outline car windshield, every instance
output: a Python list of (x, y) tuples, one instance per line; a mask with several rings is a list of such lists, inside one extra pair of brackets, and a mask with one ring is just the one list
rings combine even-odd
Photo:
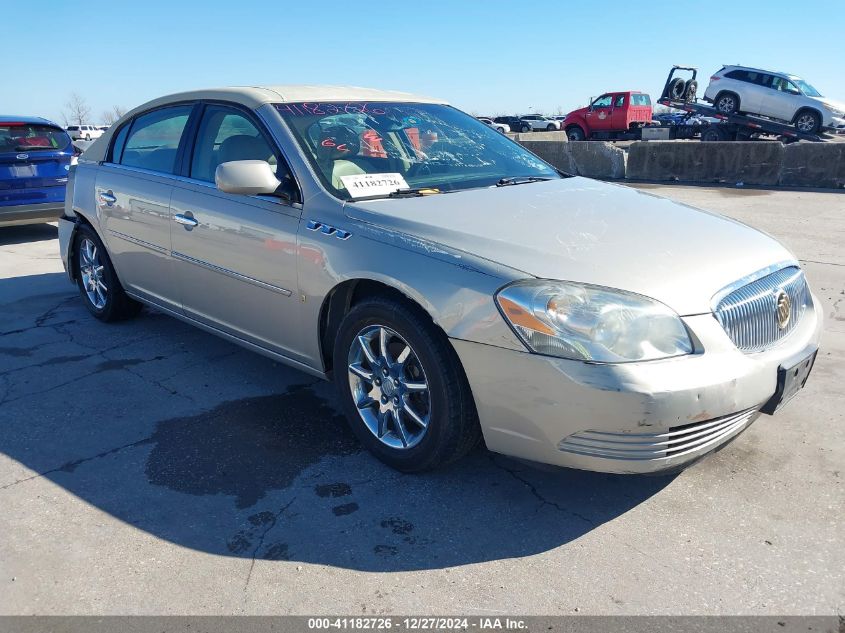
[(61, 150), (67, 148), (70, 143), (70, 138), (64, 131), (59, 128), (48, 125), (26, 123), (22, 122), (0, 122), (0, 152), (34, 151), (45, 150)]
[(344, 200), (362, 197), (357, 190), (350, 193), (349, 188), (362, 180), (373, 179), (386, 183), (387, 189), (372, 190), (385, 196), (398, 189), (422, 190), (426, 193), (442, 193), (474, 188), (560, 178), (555, 169), (491, 127), (450, 106), (435, 104), (375, 102), (334, 102), (330, 103), (288, 103), (275, 106), (292, 131), (320, 179), (330, 192)]
[(797, 78), (793, 78), (792, 80), (798, 87), (804, 95), (811, 97), (822, 97), (822, 95), (811, 85), (805, 81)]

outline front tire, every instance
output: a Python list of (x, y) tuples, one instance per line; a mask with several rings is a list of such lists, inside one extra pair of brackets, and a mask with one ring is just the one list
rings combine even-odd
[(548, 124), (546, 128), (547, 131), (555, 131), (556, 127), (552, 124)]
[(571, 126), (566, 130), (569, 141), (582, 141), (586, 140), (586, 136), (582, 128), (578, 126)]
[(794, 123), (796, 129), (800, 132), (808, 134), (817, 134), (820, 130), (822, 121), (820, 115), (816, 112), (810, 110), (806, 110), (799, 113), (796, 117)]
[(388, 297), (378, 297), (365, 300), (354, 306), (341, 323), (334, 345), (334, 382), (340, 394), (344, 410), (353, 431), (366, 448), (387, 465), (404, 472), (417, 472), (436, 468), (464, 456), (481, 438), (474, 400), (458, 357), (445, 336), (424, 313), (403, 301)]
[(85, 305), (91, 314), (101, 321), (110, 322), (127, 319), (137, 315), (141, 308), (141, 304), (128, 297), (123, 290), (107, 252), (97, 233), (88, 224), (81, 224), (76, 231), (74, 254), (74, 271), (78, 289)]

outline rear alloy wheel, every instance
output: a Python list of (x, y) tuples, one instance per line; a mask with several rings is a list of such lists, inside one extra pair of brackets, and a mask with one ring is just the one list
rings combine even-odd
[(808, 134), (817, 134), (821, 126), (821, 117), (815, 112), (807, 110), (800, 113), (795, 120), (795, 127), (800, 132)]
[(523, 133), (531, 132), (532, 130), (531, 126), (523, 124), (520, 130)]
[(466, 454), (481, 438), (474, 402), (459, 360), (444, 334), (422, 313), (400, 300), (384, 297), (368, 299), (354, 306), (341, 323), (334, 348), (334, 380), (352, 429), (365, 447), (386, 464), (405, 472), (415, 472), (434, 468), (453, 461)]
[(77, 285), (87, 309), (97, 318), (106, 322), (122, 320), (136, 316), (141, 308), (141, 304), (133, 300), (126, 295), (118, 280), (110, 259), (101, 241), (94, 230), (87, 225), (83, 224), (77, 229), (74, 266)]
[(737, 96), (731, 93), (723, 93), (718, 96), (715, 102), (715, 106), (719, 113), (727, 115), (739, 112), (739, 100)]

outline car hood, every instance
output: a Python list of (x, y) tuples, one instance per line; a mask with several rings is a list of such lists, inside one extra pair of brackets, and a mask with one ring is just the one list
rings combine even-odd
[(536, 277), (588, 283), (635, 292), (659, 300), (682, 315), (710, 313), (712, 296), (731, 283), (777, 263), (795, 260), (793, 255), (774, 239), (739, 222), (631, 188), (577, 177), (536, 183), (478, 189), (414, 198), (372, 200), (347, 203), (346, 212), (350, 218), (416, 237), (471, 254)]
[(845, 111), (845, 103), (840, 101), (824, 97), (809, 97), (824, 105), (831, 106), (836, 110), (841, 111), (839, 112)]
[(589, 106), (574, 110), (568, 113), (566, 117), (565, 121), (574, 118), (583, 118), (585, 114), (589, 111)]

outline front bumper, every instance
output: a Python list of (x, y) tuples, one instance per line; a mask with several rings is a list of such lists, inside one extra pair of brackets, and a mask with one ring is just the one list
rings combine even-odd
[(458, 340), (452, 341), (464, 367), (472, 389), (487, 447), (493, 451), (538, 462), (582, 469), (618, 473), (646, 473), (679, 468), (693, 462), (729, 442), (757, 418), (760, 408), (776, 393), (778, 365), (804, 351), (817, 347), (823, 323), (817, 299), (808, 307), (799, 326), (775, 348), (749, 355), (738, 351), (714, 317), (709, 314), (683, 318), (700, 342), (703, 353), (659, 361), (610, 365), (593, 364), (532, 354)]
[(845, 132), (845, 118), (839, 117), (831, 117), (830, 121), (829, 121), (825, 127), (826, 129), (840, 133)]

